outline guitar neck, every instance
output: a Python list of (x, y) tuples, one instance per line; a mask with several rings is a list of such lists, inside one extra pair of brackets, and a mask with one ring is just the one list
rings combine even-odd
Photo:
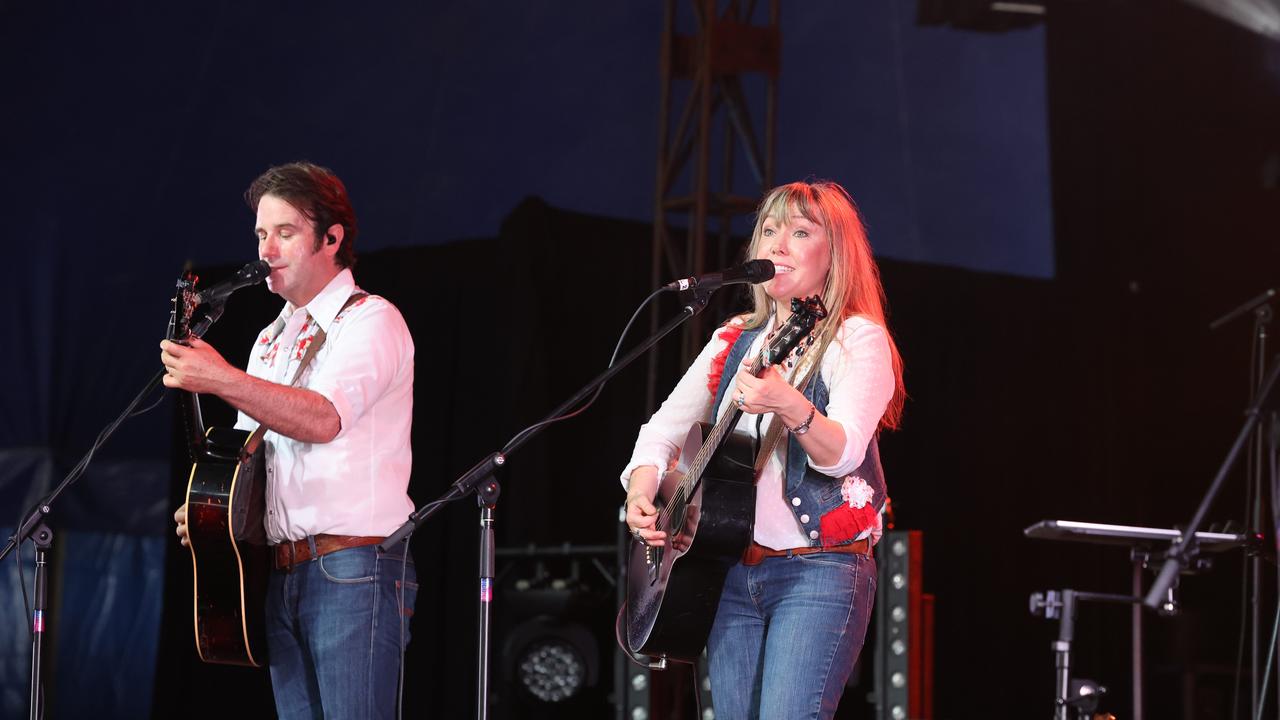
[(180, 409), (187, 435), (187, 445), (193, 462), (207, 456), (209, 448), (198, 393), (180, 392), (179, 397)]
[[(720, 417), (715, 425), (711, 430), (695, 458), (690, 464), (688, 476), (692, 478), (700, 478), (707, 463), (739, 421), (743, 413), (742, 409), (734, 402), (730, 410)], [(757, 376), (764, 370), (765, 366), (763, 354), (759, 354), (753, 362), (749, 369), (750, 374)]]
[[(773, 364), (780, 362), (795, 350), (799, 354), (805, 351), (800, 345), (803, 338), (812, 332), (817, 321), (827, 317), (827, 312), (819, 297), (813, 296), (804, 300), (792, 299), (792, 315), (768, 341), (765, 348), (756, 355), (748, 371), (754, 376), (759, 377)], [(730, 410), (720, 417), (715, 425), (707, 435), (700, 449), (688, 466), (688, 471), (680, 483), (685, 490), (698, 484), (710, 460), (718, 451), (730, 432), (738, 424), (743, 412), (736, 402)]]

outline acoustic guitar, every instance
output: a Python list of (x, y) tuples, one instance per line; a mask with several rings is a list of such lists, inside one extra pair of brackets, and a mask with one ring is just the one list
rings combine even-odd
[[(270, 561), (264, 527), (265, 493), (264, 457), (260, 434), (229, 428), (204, 428), (198, 395), (186, 392), (179, 394), (192, 464), (186, 495), (188, 538), (194, 570), (194, 622), (196, 649), (204, 662), (260, 667), (266, 663), (264, 608)], [(178, 280), (166, 337), (183, 344), (203, 333), (221, 311), (220, 305), (199, 305), (196, 276), (188, 271)]]
[[(708, 638), (728, 569), (738, 561), (753, 538), (756, 491), (752, 441), (748, 436), (732, 432), (743, 411), (734, 405), (712, 426), (699, 422), (690, 429), (675, 468), (665, 474), (657, 492), (658, 517), (655, 529), (668, 533), (665, 546), (655, 548), (638, 541), (633, 543), (628, 563), (627, 614), (627, 639), (632, 652), (658, 658), (693, 662), (701, 653)], [(828, 313), (816, 295), (805, 300), (793, 299), (791, 316), (750, 366), (751, 373), (758, 376), (770, 366), (782, 362)]]

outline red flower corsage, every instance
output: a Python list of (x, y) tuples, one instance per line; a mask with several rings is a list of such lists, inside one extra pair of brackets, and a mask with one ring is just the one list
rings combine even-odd
[(708, 375), (707, 387), (713, 398), (718, 390), (722, 378), (729, 353), (743, 331), (743, 325), (731, 321), (719, 330), (719, 337), (728, 344), (713, 358)]

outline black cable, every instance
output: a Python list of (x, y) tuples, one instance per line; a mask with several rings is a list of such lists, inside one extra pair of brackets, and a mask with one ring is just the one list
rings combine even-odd
[(455, 500), (461, 499), (461, 496), (457, 497), (452, 497), (445, 499), (440, 499), (427, 504), (421, 509), (424, 513), (429, 510), (437, 506), (446, 504)]
[[(22, 528), (23, 522), (42, 506), (83, 475), (97, 450), (101, 448), (125, 420), (146, 413), (158, 406), (163, 398), (163, 393), (154, 403), (139, 411), (134, 412), (139, 403), (153, 390), (159, 385), (167, 371), (163, 370), (158, 372), (128, 404), (122, 412), (102, 429), (87, 452), (59, 483), (53, 492), (21, 515), (15, 524), (14, 534), (10, 536), (10, 540), (14, 541), (15, 561), (17, 565), (24, 606), (27, 618), (25, 622), (30, 640), (34, 644), (35, 640), (32, 625), (34, 612), (26, 588), (21, 559), (23, 539), (16, 537)], [(39, 714), (43, 719), (45, 706), (43, 684), (41, 684), (41, 696), (38, 700)]]
[(22, 551), (22, 547), (20, 543), (15, 549), (15, 557), (23, 600), (23, 604), (26, 612), (27, 619), (25, 625), (28, 632), (30, 642), (34, 645), (34, 632), (32, 627), (33, 617), (33, 612), (26, 589), (25, 578), (23, 571), (21, 555)]
[[(159, 404), (159, 400), (141, 411), (134, 412), (137, 406), (147, 394), (157, 387), (167, 371), (162, 370), (158, 372), (130, 402), (119, 416), (102, 429), (87, 452), (59, 483), (49, 497), (56, 496), (66, 487), (81, 477), (97, 452), (125, 420), (148, 412)], [(15, 534), (10, 536), (10, 540), (19, 540), (16, 536), (24, 520), (43, 504), (48, 501), (46, 497), (22, 514), (15, 524)]]
[[(560, 416), (547, 419), (534, 424), (519, 432), (508, 441), (501, 452), (505, 454), (524, 437), (540, 428), (554, 423), (573, 418), (588, 409), (595, 401), (603, 390), (603, 382), (595, 391), (593, 395), (579, 408)], [(665, 291), (665, 288), (659, 288), (645, 298), (635, 311), (621, 333), (606, 369), (613, 367), (626, 336), (641, 311), (658, 295)]]
[(152, 404), (140, 410), (138, 410), (128, 415), (128, 418), (132, 418), (140, 416), (149, 412), (159, 406), (163, 401), (165, 396), (163, 391)]
[(1258, 707), (1255, 720), (1261, 720), (1266, 703), (1268, 687), (1272, 668), (1275, 657), (1275, 651), (1278, 634), (1280, 634), (1280, 605), (1278, 605), (1272, 632), (1265, 669), (1263, 675), (1262, 685), (1258, 692)]

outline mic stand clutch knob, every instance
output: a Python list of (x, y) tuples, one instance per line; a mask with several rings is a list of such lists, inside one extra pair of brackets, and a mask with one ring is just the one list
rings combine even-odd
[(705, 289), (697, 285), (694, 285), (689, 288), (679, 292), (680, 301), (691, 315), (695, 315), (704, 310), (709, 302), (712, 290)]
[(1061, 615), (1062, 603), (1059, 591), (1050, 590), (1045, 593), (1035, 592), (1030, 595), (1030, 611), (1033, 616), (1049, 619), (1058, 619)]
[(195, 311), (197, 315), (189, 326), (189, 337), (201, 338), (208, 330), (222, 315), (225, 309), (225, 299), (201, 304)]

